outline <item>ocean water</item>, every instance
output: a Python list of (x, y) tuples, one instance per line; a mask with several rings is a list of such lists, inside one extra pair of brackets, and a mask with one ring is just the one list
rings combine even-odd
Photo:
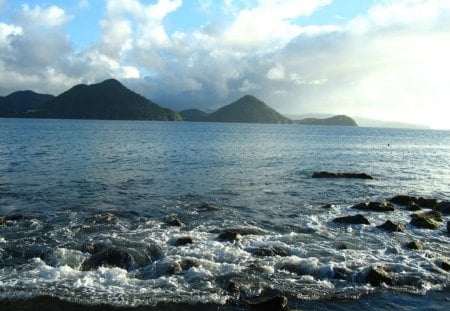
[[(409, 224), (411, 212), (400, 206), (390, 213), (362, 212), (349, 208), (355, 204), (368, 201), (383, 201), (400, 194), (450, 201), (450, 131), (340, 127), (172, 122), (0, 119), (0, 280), (0, 307), (9, 308), (44, 297), (51, 297), (51, 303), (97, 306), (170, 308), (196, 310), (200, 304), (206, 309), (245, 310), (249, 307), (241, 301), (276, 295), (288, 296), (290, 307), (311, 310), (343, 310), (350, 307), (374, 310), (449, 310), (450, 274), (441, 268), (442, 260), (450, 260), (450, 238), (446, 228), (447, 214), (440, 230), (419, 229)], [(311, 179), (314, 171), (362, 172), (372, 175), (374, 180), (338, 179)], [(393, 286), (372, 287), (365, 278), (372, 266), (382, 266), (396, 282)], [(335, 225), (333, 218), (362, 213), (370, 220), (370, 225)], [(407, 225), (404, 233), (389, 233), (375, 227), (389, 220)], [(241, 231), (240, 239), (229, 241), (219, 239), (219, 234), (228, 229)], [(420, 251), (410, 251), (403, 246), (410, 241), (421, 241), (425, 248)], [(97, 256), (105, 249), (117, 262), (105, 262)], [(330, 210), (321, 207), (326, 204), (335, 204)], [(172, 225), (176, 218), (183, 226)]]

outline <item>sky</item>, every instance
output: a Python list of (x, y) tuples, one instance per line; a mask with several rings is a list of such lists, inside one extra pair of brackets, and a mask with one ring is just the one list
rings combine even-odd
[(0, 96), (6, 96), (14, 91), (27, 89), (56, 95), (79, 83), (97, 83), (109, 78), (116, 78), (129, 88), (163, 106), (178, 110), (189, 108), (212, 110), (230, 103), (247, 94), (256, 96), (281, 113), (293, 115), (312, 113), (343, 114), (380, 120), (422, 124), (439, 129), (450, 129), (450, 0), (152, 0), (0, 0)]

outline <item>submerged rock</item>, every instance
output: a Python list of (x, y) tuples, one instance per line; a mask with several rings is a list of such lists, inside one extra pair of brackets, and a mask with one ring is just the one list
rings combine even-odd
[(373, 286), (377, 287), (384, 283), (391, 286), (393, 285), (393, 280), (385, 270), (381, 267), (371, 267), (369, 270), (368, 274), (366, 276), (366, 282), (370, 283)]
[(441, 264), (441, 268), (446, 271), (449, 272), (450, 270), (450, 263), (446, 261), (442, 261)]
[(447, 224), (447, 233), (449, 233), (450, 235), (450, 221), (448, 221)]
[(413, 197), (414, 196), (402, 195), (398, 195), (388, 200), (391, 202), (395, 204), (406, 206), (411, 203), (417, 203), (417, 198)]
[(358, 215), (339, 217), (334, 219), (333, 222), (339, 223), (350, 224), (362, 224), (369, 225), (370, 223), (363, 215), (357, 214)]
[(385, 212), (394, 211), (394, 207), (392, 203), (388, 202), (366, 202), (358, 204), (352, 206), (353, 209), (357, 209), (367, 211), (381, 212)]
[(0, 226), (5, 226), (6, 225), (6, 221), (5, 217), (0, 217)]
[(383, 224), (376, 227), (383, 229), (387, 231), (394, 232), (405, 232), (406, 230), (406, 226), (402, 224), (396, 224), (389, 220), (388, 220)]
[(339, 173), (332, 172), (322, 171), (320, 172), (314, 172), (312, 176), (312, 178), (341, 178), (362, 179), (373, 179), (373, 177), (365, 173), (358, 173), (338, 172)]
[(166, 220), (166, 224), (171, 226), (182, 227), (184, 225), (177, 217), (173, 216), (172, 216), (167, 219)]
[(176, 239), (172, 244), (175, 246), (183, 246), (188, 244), (192, 244), (193, 242), (193, 241), (192, 237), (186, 236), (188, 237), (181, 237)]
[(417, 217), (412, 217), (410, 224), (420, 228), (427, 229), (436, 230), (440, 228), (440, 224), (433, 219), (431, 218), (416, 216)]
[(413, 241), (408, 243), (404, 246), (407, 248), (413, 250), (423, 250), (423, 244), (417, 241)]
[(82, 271), (87, 271), (95, 269), (101, 266), (114, 267), (118, 267), (124, 269), (129, 270), (135, 265), (135, 261), (133, 257), (130, 253), (125, 250), (117, 248), (111, 247), (94, 254), (89, 258), (83, 262), (82, 267)]
[(232, 230), (227, 230), (219, 234), (218, 239), (224, 241), (228, 241), (230, 242), (241, 239), (241, 235), (237, 232)]
[(279, 256), (283, 257), (290, 256), (290, 250), (286, 248), (277, 246), (269, 246), (271, 247), (263, 248), (258, 248), (248, 249), (248, 251), (252, 254), (256, 256), (264, 257), (269, 256)]
[(422, 209), (420, 205), (414, 202), (409, 202), (407, 206), (407, 210), (412, 211), (420, 211)]
[(321, 208), (326, 209), (331, 209), (337, 207), (333, 204), (326, 204), (322, 206), (321, 207)]
[(437, 211), (433, 210), (432, 211), (416, 213), (411, 215), (411, 217), (415, 218), (416, 217), (425, 218), (429, 218), (439, 222), (443, 222), (444, 220), (444, 219), (441, 213)]

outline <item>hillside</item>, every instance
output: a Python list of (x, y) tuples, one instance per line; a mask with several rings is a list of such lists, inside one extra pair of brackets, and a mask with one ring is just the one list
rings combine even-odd
[(324, 125), (345, 126), (358, 126), (356, 122), (351, 118), (347, 116), (343, 115), (339, 115), (331, 117), (322, 119), (316, 118), (307, 118), (299, 120), (294, 121), (294, 123), (300, 124), (313, 125)]
[(255, 97), (250, 95), (246, 95), (238, 100), (208, 115), (205, 120), (211, 122), (234, 122), (257, 123), (291, 123), (291, 121), (277, 112), (273, 109), (269, 107), (263, 102)]
[(183, 120), (188, 121), (204, 121), (208, 115), (208, 113), (198, 109), (188, 109), (180, 112), (179, 113), (183, 119)]
[(109, 79), (97, 84), (87, 85), (81, 84), (75, 86), (58, 96), (42, 107), (42, 109), (35, 114), (36, 117), (55, 118), (99, 119), (143, 120), (181, 120), (180, 115), (172, 110), (161, 107), (153, 102), (123, 86), (120, 82), (114, 79)]
[(18, 91), (11, 94), (5, 97), (0, 97), (0, 116), (18, 116), (25, 115), (31, 111), (39, 110), (44, 104), (49, 102), (50, 100), (54, 99), (54, 96), (45, 94), (39, 94), (29, 90), (24, 91)]

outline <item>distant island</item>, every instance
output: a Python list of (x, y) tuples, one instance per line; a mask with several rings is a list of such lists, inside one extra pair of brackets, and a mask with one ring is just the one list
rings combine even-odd
[(300, 120), (292, 120), (281, 114), (253, 95), (246, 95), (230, 104), (210, 113), (205, 112), (198, 109), (188, 109), (178, 113), (170, 109), (162, 107), (150, 100), (130, 90), (115, 79), (108, 79), (100, 83), (88, 85), (82, 84), (77, 85), (57, 96), (36, 93), (32, 91), (17, 91), (5, 97), (0, 97), (0, 117), (39, 118), (84, 119), (133, 120), (188, 121), (203, 122), (224, 122), (288, 124), (334, 125), (357, 126), (356, 122), (349, 117), (343, 115), (322, 119), (308, 118)]

